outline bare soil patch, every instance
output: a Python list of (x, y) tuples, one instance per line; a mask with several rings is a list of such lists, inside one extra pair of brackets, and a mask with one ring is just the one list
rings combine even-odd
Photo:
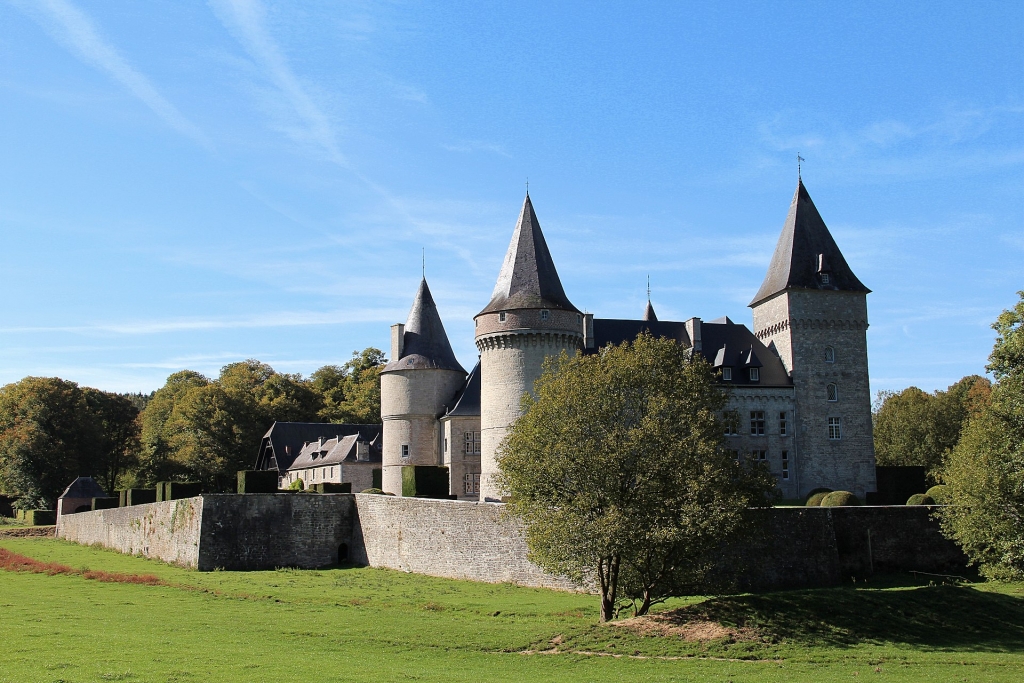
[(662, 613), (653, 614), (616, 621), (608, 622), (608, 626), (624, 628), (642, 636), (675, 637), (688, 642), (706, 642), (723, 639), (735, 642), (760, 640), (760, 635), (754, 628), (728, 626), (681, 609)]
[(49, 525), (47, 526), (13, 527), (7, 528), (0, 527), (0, 538), (5, 537), (55, 537), (55, 526)]

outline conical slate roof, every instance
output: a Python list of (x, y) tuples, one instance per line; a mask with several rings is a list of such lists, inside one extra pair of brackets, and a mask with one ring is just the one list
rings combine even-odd
[(425, 278), (421, 282), (405, 326), (403, 352), (401, 358), (391, 360), (383, 371), (433, 368), (466, 372), (455, 357)]
[[(870, 292), (853, 273), (832, 237), (803, 184), (800, 180), (781, 234), (764, 281), (749, 306), (752, 306), (789, 288)], [(828, 273), (828, 284), (823, 283), (821, 273)]]
[(490, 303), (479, 314), (491, 313), (504, 310), (549, 308), (580, 312), (567, 298), (561, 284), (529, 195), (527, 195), (494, 289)]
[(659, 321), (654, 310), (651, 302), (648, 300), (644, 313), (643, 318), (644, 321), (653, 322)]

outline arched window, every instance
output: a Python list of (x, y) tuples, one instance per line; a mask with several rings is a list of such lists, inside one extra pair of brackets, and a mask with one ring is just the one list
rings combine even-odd
[(838, 401), (838, 386), (834, 383), (829, 383), (827, 386), (827, 400), (830, 402), (834, 402)]
[(825, 349), (825, 362), (830, 363), (835, 363), (835, 351), (833, 347), (827, 346)]

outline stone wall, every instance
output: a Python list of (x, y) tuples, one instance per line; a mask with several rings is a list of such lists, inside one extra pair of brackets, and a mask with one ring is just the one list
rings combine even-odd
[(502, 504), (405, 498), (368, 494), (354, 496), (359, 519), (354, 528), (352, 560), (357, 563), (441, 577), (488, 582), (508, 582), (529, 586), (576, 590), (576, 586), (567, 580), (547, 574), (528, 560), (526, 544), (519, 526), (502, 518)]
[(140, 555), (191, 568), (202, 568), (200, 561), (200, 545), (201, 527), (204, 516), (204, 496), (186, 499), (62, 515), (58, 521), (56, 537), (87, 545), (96, 544), (128, 554)]

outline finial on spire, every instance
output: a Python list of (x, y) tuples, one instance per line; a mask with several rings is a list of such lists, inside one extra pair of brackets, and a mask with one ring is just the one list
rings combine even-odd
[(425, 247), (421, 247), (421, 276), (425, 281)]
[(651, 300), (650, 276), (648, 273), (647, 278), (647, 299), (649, 303)]
[(798, 172), (798, 182), (802, 181), (801, 162), (806, 160), (797, 152)]
[(526, 195), (529, 196), (529, 181), (527, 176), (526, 181)]

